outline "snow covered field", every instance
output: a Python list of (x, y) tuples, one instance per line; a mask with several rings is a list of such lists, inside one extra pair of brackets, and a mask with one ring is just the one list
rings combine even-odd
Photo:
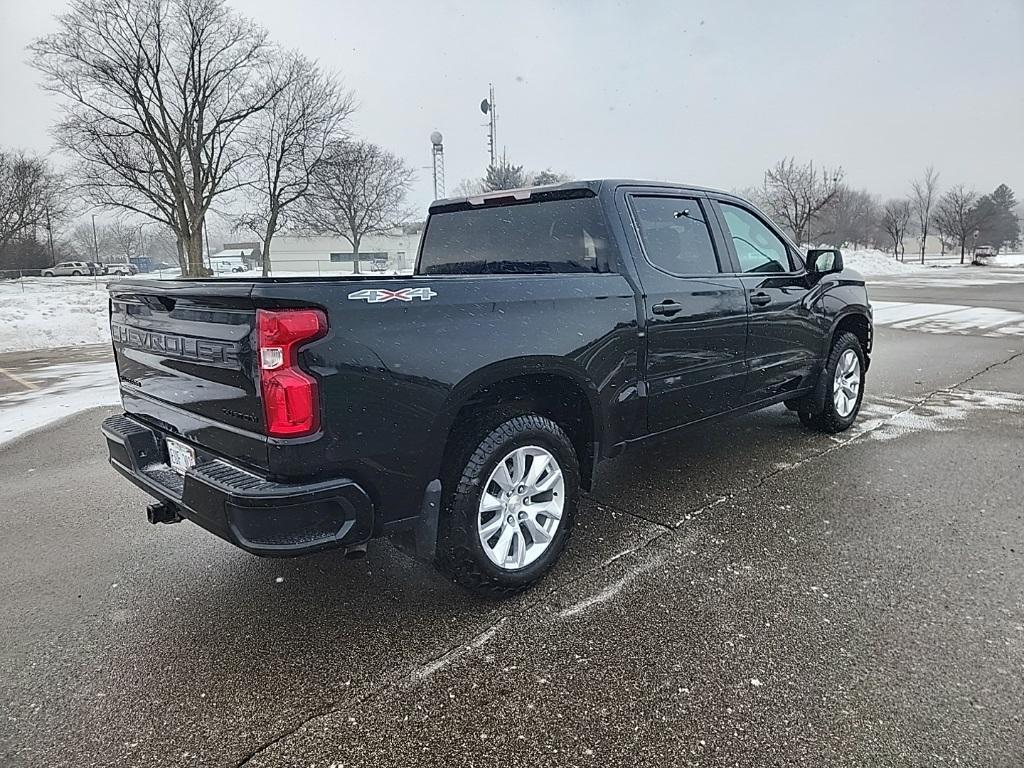
[(104, 283), (88, 277), (70, 278), (26, 278), (20, 281), (0, 281), (0, 352), (28, 350), (109, 342), (110, 338), (107, 321), (107, 294)]

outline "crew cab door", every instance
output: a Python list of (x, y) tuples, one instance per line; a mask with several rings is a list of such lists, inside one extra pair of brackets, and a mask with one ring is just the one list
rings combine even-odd
[(731, 257), (738, 268), (749, 312), (749, 319), (746, 354), (749, 370), (743, 401), (750, 403), (773, 397), (808, 385), (820, 357), (824, 329), (810, 307), (808, 299), (812, 286), (806, 275), (803, 261), (792, 245), (756, 210), (733, 198), (718, 198), (713, 204), (721, 222)]
[(743, 391), (746, 374), (745, 358), (747, 313), (744, 286), (739, 278), (725, 273), (731, 271), (720, 241), (716, 242), (716, 229), (707, 198), (700, 194), (688, 195), (680, 191), (637, 188), (625, 191), (620, 201), (642, 292), (646, 339), (646, 376), (649, 432), (654, 433), (689, 423), (735, 407)]

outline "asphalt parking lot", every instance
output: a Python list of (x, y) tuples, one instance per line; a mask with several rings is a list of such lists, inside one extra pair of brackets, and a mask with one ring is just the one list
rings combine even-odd
[[(475, 599), (383, 542), (363, 561), (347, 562), (330, 553), (289, 561), (255, 559), (188, 524), (154, 527), (144, 521), (146, 497), (110, 470), (97, 426), (114, 408), (95, 408), (0, 447), (2, 557), (0, 568), (0, 763), (4, 766), (305, 766), (912, 765), (1021, 766), (1024, 757), (1024, 336), (983, 327), (958, 333), (924, 332), (879, 326), (864, 410), (854, 429), (835, 438), (809, 433), (782, 407), (642, 445), (603, 467), (597, 488), (585, 501), (568, 555), (542, 587), (504, 604)], [(944, 286), (901, 284), (896, 278), (870, 291), (887, 302), (933, 302), (1024, 310), (1024, 282), (973, 287), (952, 297)]]

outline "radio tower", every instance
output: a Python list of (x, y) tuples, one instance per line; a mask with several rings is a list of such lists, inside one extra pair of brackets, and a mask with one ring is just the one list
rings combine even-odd
[(443, 138), (440, 132), (435, 130), (430, 134), (430, 138), (432, 146), (433, 168), (434, 199), (441, 199), (445, 197), (445, 174), (444, 157)]
[(480, 105), (480, 109), (484, 114), (489, 116), (489, 144), (490, 166), (496, 165), (496, 111), (495, 98), (493, 84), (489, 84), (489, 98), (482, 101)]

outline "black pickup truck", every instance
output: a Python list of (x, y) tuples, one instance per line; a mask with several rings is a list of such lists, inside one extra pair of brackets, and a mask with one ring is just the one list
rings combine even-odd
[(335, 547), (357, 557), (371, 538), (391, 535), (471, 589), (495, 595), (513, 594), (541, 578), (566, 547), (581, 489), (589, 488), (597, 464), (639, 440), (714, 418), (784, 403), (809, 427), (835, 433), (852, 425), (860, 406), (872, 342), (872, 317), (864, 283), (835, 250), (801, 251), (756, 208), (736, 196), (701, 188), (639, 181), (585, 181), (434, 202), (431, 209), (412, 276), (149, 281), (129, 278), (109, 285), (111, 329), (125, 412), (103, 422), (111, 464), (158, 501), (148, 508), (151, 522), (191, 521), (255, 555), (290, 556)]

